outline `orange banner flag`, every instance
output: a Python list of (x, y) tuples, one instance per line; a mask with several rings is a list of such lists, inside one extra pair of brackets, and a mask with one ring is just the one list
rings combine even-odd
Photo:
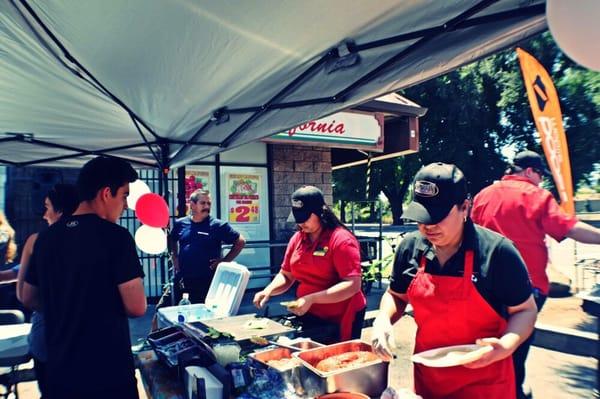
[(572, 179), (568, 147), (565, 132), (563, 127), (561, 110), (557, 93), (551, 78), (545, 69), (533, 56), (518, 47), (517, 52), (529, 100), (536, 126), (541, 138), (542, 146), (559, 194), (562, 209), (571, 215), (575, 214)]

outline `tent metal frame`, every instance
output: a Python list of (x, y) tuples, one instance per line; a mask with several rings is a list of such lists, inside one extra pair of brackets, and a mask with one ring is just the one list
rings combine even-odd
[[(387, 71), (407, 56), (443, 34), (486, 24), (518, 18), (530, 17), (545, 14), (545, 4), (538, 4), (485, 16), (470, 18), (501, 0), (483, 0), (441, 25), (360, 44), (348, 42), (342, 52), (337, 48), (331, 49), (288, 84), (263, 105), (230, 109), (225, 106), (214, 111), (209, 119), (187, 140), (174, 140), (162, 137), (152, 130), (150, 126), (105, 86), (75, 58), (25, 0), (11, 0), (13, 5), (27, 22), (39, 40), (56, 58), (68, 70), (108, 97), (128, 113), (143, 142), (124, 146), (90, 150), (57, 144), (35, 139), (33, 133), (22, 133), (6, 138), (0, 138), (0, 142), (18, 141), (75, 152), (65, 155), (23, 162), (14, 162), (0, 159), (0, 163), (16, 166), (27, 166), (89, 155), (102, 155), (118, 157), (143, 166), (156, 167), (166, 170), (192, 146), (210, 146), (224, 149), (254, 122), (270, 111), (318, 104), (343, 102), (350, 94)], [(332, 63), (343, 62), (345, 57), (358, 57), (363, 51), (397, 44), (412, 40), (416, 41), (377, 66), (334, 95), (325, 97), (286, 102), (282, 100), (303, 84), (314, 74)], [(245, 114), (252, 113), (221, 142), (203, 142), (198, 140), (209, 127), (228, 122), (231, 114)], [(152, 154), (157, 163), (126, 157), (111, 155), (110, 152), (146, 146)], [(32, 19), (52, 42), (47, 42), (31, 23)], [(172, 156), (168, 155), (169, 145), (180, 145)], [(149, 141), (143, 131), (142, 127), (155, 139)], [(20, 3), (29, 15), (30, 19), (16, 3)], [(62, 57), (53, 50), (53, 45), (62, 53)]]

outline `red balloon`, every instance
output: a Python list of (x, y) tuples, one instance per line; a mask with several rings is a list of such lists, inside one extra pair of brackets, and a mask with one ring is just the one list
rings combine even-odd
[(167, 203), (160, 195), (153, 193), (147, 193), (139, 197), (136, 203), (135, 213), (138, 219), (144, 224), (153, 227), (159, 227), (163, 228), (168, 226), (169, 220), (169, 212)]

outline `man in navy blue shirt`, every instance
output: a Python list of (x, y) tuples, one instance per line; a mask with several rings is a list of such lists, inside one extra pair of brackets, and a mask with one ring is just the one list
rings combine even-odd
[[(245, 240), (243, 236), (231, 227), (228, 223), (210, 216), (211, 200), (210, 193), (206, 190), (200, 189), (193, 192), (189, 197), (190, 215), (179, 219), (175, 223), (170, 235), (170, 249), (176, 275), (181, 278), (183, 287), (179, 287), (176, 283), (175, 299), (179, 300), (182, 292), (189, 292), (191, 303), (204, 303), (207, 294), (216, 268), (220, 262), (232, 262), (245, 246)], [(221, 258), (221, 247), (223, 243), (233, 245), (225, 256)]]

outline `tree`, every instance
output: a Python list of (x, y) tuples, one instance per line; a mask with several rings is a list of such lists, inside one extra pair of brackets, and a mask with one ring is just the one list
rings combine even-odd
[(502, 173), (505, 167), (499, 149), (504, 140), (500, 131), (498, 103), (501, 93), (495, 82), (493, 63), (488, 59), (467, 66), (440, 77), (402, 91), (403, 95), (429, 108), (428, 113), (421, 119), (420, 150), (418, 155), (422, 165), (434, 162), (443, 162), (456, 164), (465, 174), (470, 191), (474, 193), (490, 183)]
[[(590, 177), (595, 165), (600, 161), (600, 102), (600, 73), (588, 70), (578, 65), (565, 56), (556, 45), (550, 34), (546, 32), (522, 44), (522, 48), (535, 56), (551, 75), (558, 91), (563, 117), (563, 122), (568, 142), (573, 180), (576, 189), (580, 182), (590, 182)], [(499, 105), (502, 131), (501, 136), (505, 137), (504, 145), (511, 145), (517, 150), (528, 148), (541, 153), (542, 151), (530, 108), (515, 52), (510, 50), (492, 57), (500, 86), (503, 90)]]
[(417, 156), (410, 155), (398, 158), (385, 160), (375, 166), (376, 184), (389, 200), (394, 225), (402, 225), (403, 203), (409, 190), (413, 176), (417, 172), (421, 165), (420, 161)]
[[(503, 175), (508, 163), (500, 151), (508, 146), (517, 151), (526, 148), (541, 152), (538, 135), (533, 120), (514, 48), (404, 90), (400, 94), (430, 109), (420, 121), (420, 149), (419, 153), (372, 164), (372, 193), (383, 192), (389, 198), (395, 224), (400, 224), (403, 206), (411, 181), (420, 166), (433, 162), (455, 163), (465, 174), (470, 192), (474, 194)], [(589, 71), (573, 63), (559, 50), (547, 32), (523, 43), (521, 47), (535, 56), (550, 71), (559, 92), (569, 147), (574, 182), (589, 181), (590, 175), (600, 158), (600, 73)], [(348, 195), (364, 198), (365, 165), (352, 170), (334, 171), (334, 181), (338, 188), (333, 193), (338, 199)]]
[(365, 200), (365, 192), (366, 182), (365, 178), (366, 170), (366, 165), (359, 165), (359, 166), (337, 170), (333, 172), (333, 197), (335, 202), (340, 201), (340, 218), (342, 221), (346, 221), (345, 206), (348, 201), (358, 201)]
[[(419, 153), (374, 163), (372, 175), (374, 193), (383, 191), (390, 201), (394, 224), (402, 224), (403, 203), (415, 173), (422, 165), (437, 161), (457, 164), (465, 173), (469, 186), (476, 191), (491, 182), (491, 176), (501, 174), (504, 167), (500, 154), (496, 151), (498, 130), (497, 105), (501, 92), (495, 86), (489, 61), (471, 65), (405, 90), (401, 93), (414, 101), (429, 108), (428, 112), (420, 122), (420, 149)], [(364, 178), (351, 177), (351, 173), (365, 174), (364, 165), (353, 171), (336, 171), (333, 176), (337, 189), (334, 193), (338, 199), (342, 195), (353, 195), (359, 192), (364, 193)]]

